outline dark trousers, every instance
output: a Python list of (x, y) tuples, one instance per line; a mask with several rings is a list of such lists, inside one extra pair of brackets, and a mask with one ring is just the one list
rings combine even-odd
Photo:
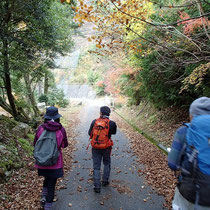
[(45, 176), (44, 183), (43, 182), (43, 187), (46, 187), (48, 191), (46, 199), (46, 202), (51, 203), (53, 202), (54, 197), (55, 187), (57, 180), (58, 179), (53, 177), (47, 176)]
[(100, 178), (101, 178), (100, 171), (102, 159), (103, 159), (104, 168), (103, 171), (103, 175), (102, 180), (104, 181), (108, 181), (109, 179), (111, 167), (111, 146), (110, 148), (104, 149), (96, 149), (92, 148), (93, 167), (94, 170), (93, 173), (94, 186), (97, 188), (99, 188), (101, 187), (101, 183)]

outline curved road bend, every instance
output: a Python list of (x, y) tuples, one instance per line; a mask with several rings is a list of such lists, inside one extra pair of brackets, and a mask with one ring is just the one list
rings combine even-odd
[(70, 210), (68, 209), (77, 210), (156, 210), (163, 209), (164, 198), (156, 194), (151, 187), (145, 184), (143, 176), (138, 176), (138, 169), (142, 168), (143, 166), (136, 162), (136, 158), (130, 150), (128, 140), (121, 130), (118, 129), (117, 135), (112, 136), (115, 144), (112, 153), (111, 175), (110, 179), (111, 181), (110, 186), (102, 187), (100, 195), (93, 192), (92, 171), (92, 163), (90, 147), (88, 153), (86, 150), (88, 139), (88, 134), (87, 134), (91, 121), (99, 116), (99, 104), (93, 104), (93, 102), (85, 106), (80, 113), (80, 118), (81, 122), (77, 128), (78, 133), (76, 146), (77, 150), (74, 155), (73, 170), (65, 177), (66, 188), (56, 192), (58, 200), (53, 205), (53, 210)]

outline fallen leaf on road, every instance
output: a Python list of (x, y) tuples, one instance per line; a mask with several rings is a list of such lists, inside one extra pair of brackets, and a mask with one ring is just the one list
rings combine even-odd
[(77, 189), (78, 192), (82, 192), (82, 186), (79, 185)]

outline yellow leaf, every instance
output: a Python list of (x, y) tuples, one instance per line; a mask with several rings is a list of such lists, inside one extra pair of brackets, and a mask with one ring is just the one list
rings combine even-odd
[(71, 0), (66, 0), (67, 3), (70, 3)]

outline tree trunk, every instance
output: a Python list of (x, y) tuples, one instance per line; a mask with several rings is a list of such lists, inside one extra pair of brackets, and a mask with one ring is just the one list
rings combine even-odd
[(48, 94), (49, 82), (48, 74), (46, 71), (44, 81), (44, 94), (47, 95)]
[(4, 67), (3, 65), (4, 71), (4, 81), (7, 95), (9, 103), (10, 103), (10, 105), (12, 112), (13, 117), (16, 119), (18, 118), (18, 114), (15, 104), (14, 99), (14, 95), (13, 97), (12, 91), (10, 75), (9, 66), (8, 49), (8, 43), (5, 37), (3, 37), (3, 57)]
[(12, 115), (13, 115), (13, 113), (11, 109), (9, 104), (7, 104), (5, 100), (0, 96), (0, 107), (1, 107), (7, 112)]
[(35, 115), (36, 116), (40, 115), (39, 114), (39, 110), (36, 105), (35, 99), (30, 83), (31, 85), (30, 76), (29, 78), (29, 73), (25, 73), (24, 76), (25, 83), (27, 91), (27, 95), (30, 102)]
[(14, 118), (15, 120), (26, 121), (29, 119), (25, 114), (22, 108), (20, 106), (19, 111), (17, 108), (15, 104), (15, 99), (12, 93), (12, 88), (10, 74), (9, 59), (9, 55), (8, 48), (9, 50), (8, 37), (9, 32), (8, 30), (8, 26), (10, 21), (11, 13), (9, 10), (9, 1), (6, 1), (5, 8), (5, 9), (7, 12), (4, 18), (4, 24), (2, 28), (2, 32), (3, 32), (1, 35), (3, 45), (2, 48), (3, 65), (4, 79), (3, 78), (5, 88), (6, 88), (7, 97), (10, 105), (10, 109), (8, 109), (8, 106), (5, 106), (5, 103), (2, 103), (2, 100), (0, 104), (5, 110), (10, 112)]
[(42, 82), (40, 80), (38, 83), (38, 96), (40, 97), (42, 94)]

